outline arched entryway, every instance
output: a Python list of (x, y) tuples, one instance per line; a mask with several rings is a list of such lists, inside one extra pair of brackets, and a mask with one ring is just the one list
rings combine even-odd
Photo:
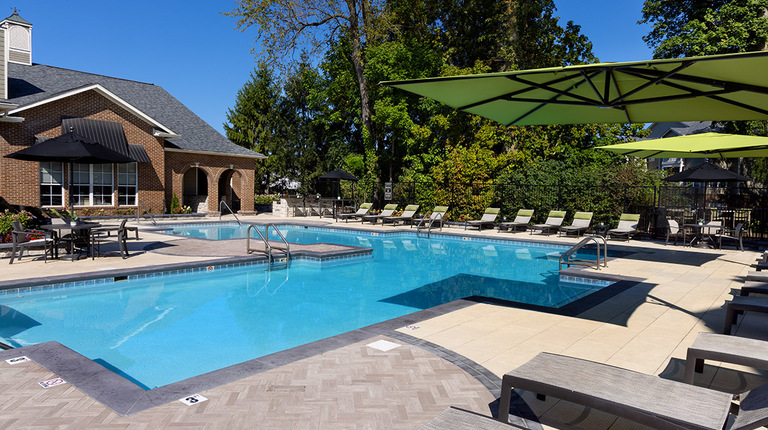
[(183, 185), (182, 189), (183, 197), (182, 205), (190, 207), (194, 213), (205, 213), (209, 210), (208, 193), (208, 177), (205, 171), (198, 167), (193, 167), (185, 172), (183, 179)]
[(218, 201), (225, 201), (228, 206), (235, 212), (238, 212), (241, 208), (241, 174), (235, 170), (231, 169), (227, 169), (220, 175), (218, 183)]

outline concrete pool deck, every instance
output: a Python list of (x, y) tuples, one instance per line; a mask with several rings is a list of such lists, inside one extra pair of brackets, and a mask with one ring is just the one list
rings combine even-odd
[[(682, 381), (685, 352), (699, 332), (721, 332), (725, 312), (723, 306), (732, 288), (738, 288), (759, 255), (756, 251), (692, 249), (645, 240), (633, 240), (628, 243), (610, 241), (609, 248), (633, 251), (631, 255), (612, 260), (601, 272), (640, 279), (638, 284), (577, 315), (566, 316), (491, 303), (477, 303), (356, 342), (200, 392), (210, 400), (189, 407), (179, 402), (166, 403), (125, 417), (114, 412), (69, 384), (43, 389), (37, 383), (57, 376), (34, 362), (9, 365), (0, 361), (0, 428), (38, 427), (125, 428), (417, 428), (449, 405), (491, 415), (497, 399), (499, 380), (482, 383), (466, 370), (468, 364), (485, 368), (497, 378), (542, 351), (566, 354)], [(114, 256), (77, 261), (38, 261), (25, 258), (9, 266), (6, 259), (0, 259), (0, 282), (37, 275), (70, 274), (202, 261), (244, 254), (244, 247), (238, 243), (226, 248), (217, 242), (193, 243), (143, 230), (141, 242), (128, 242), (132, 255), (126, 261)], [(551, 399), (541, 402), (524, 392), (523, 397), (542, 421), (556, 428), (641, 428), (628, 422)], [(704, 375), (697, 375), (696, 384), (737, 393), (764, 382), (766, 372), (707, 361)], [(443, 232), (575, 244), (576, 238), (504, 233), (446, 228)], [(738, 326), (737, 335), (768, 340), (767, 316), (747, 313)], [(392, 227), (339, 223), (317, 217), (288, 219), (259, 216), (241, 220), (257, 222), (307, 222), (344, 227), (392, 231)], [(401, 346), (385, 352), (365, 346), (376, 340), (388, 340)], [(160, 242), (174, 245), (175, 252), (149, 245)]]

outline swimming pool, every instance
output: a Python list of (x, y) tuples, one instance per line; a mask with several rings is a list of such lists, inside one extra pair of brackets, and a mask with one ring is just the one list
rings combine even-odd
[(373, 248), (371, 256), (323, 262), (296, 259), (287, 270), (266, 271), (263, 264), (139, 277), (132, 279), (69, 286), (63, 289), (0, 294), (0, 337), (15, 347), (55, 340), (150, 389), (235, 364), (462, 298), (475, 295), (557, 308), (607, 286), (604, 282), (577, 283), (560, 281), (557, 259), (567, 247), (525, 244), (438, 235), (426, 240), (411, 233), (386, 234), (290, 226), (279, 227), (290, 243), (335, 243)]

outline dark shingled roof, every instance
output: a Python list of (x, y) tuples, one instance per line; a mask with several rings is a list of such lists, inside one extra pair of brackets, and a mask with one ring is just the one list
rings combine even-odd
[[(168, 128), (181, 137), (165, 139), (166, 147), (189, 151), (209, 152), (252, 157), (263, 157), (262, 155), (232, 143), (162, 88), (156, 85), (37, 64), (25, 65), (8, 63), (9, 102), (19, 105), (19, 108), (48, 99), (58, 94), (96, 84), (100, 85), (156, 121)], [(18, 115), (23, 117), (23, 111)]]

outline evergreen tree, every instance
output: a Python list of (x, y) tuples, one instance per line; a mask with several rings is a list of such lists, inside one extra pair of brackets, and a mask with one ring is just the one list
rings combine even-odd
[(249, 79), (238, 92), (234, 108), (228, 109), (227, 116), (227, 121), (224, 125), (225, 134), (230, 141), (244, 147), (266, 155), (268, 159), (256, 161), (256, 177), (262, 188), (268, 192), (270, 184), (277, 179), (283, 177), (286, 172), (279, 135), (279, 119), (277, 115), (277, 106), (279, 98), (280, 88), (275, 81), (273, 74), (266, 65), (260, 64), (251, 74)]

